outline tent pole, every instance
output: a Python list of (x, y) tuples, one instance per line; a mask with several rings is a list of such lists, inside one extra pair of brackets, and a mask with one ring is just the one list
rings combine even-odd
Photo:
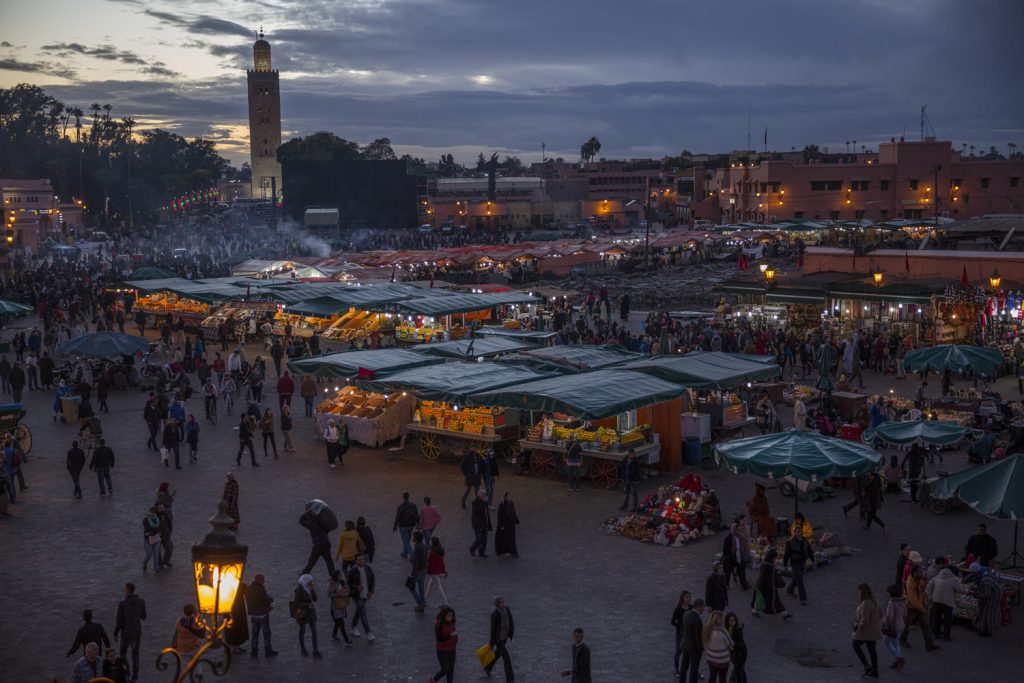
[(1019, 564), (1017, 560), (1024, 560), (1024, 558), (1018, 552), (1018, 532), (1019, 520), (1015, 520), (1014, 531), (1014, 538), (1013, 549), (1011, 553), (1000, 565), (1002, 569), (1018, 569), (1024, 566), (1024, 564)]

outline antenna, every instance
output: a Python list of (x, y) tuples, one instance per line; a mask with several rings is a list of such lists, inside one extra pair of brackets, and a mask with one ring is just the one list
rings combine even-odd
[(747, 138), (747, 142), (746, 146), (745, 151), (750, 151), (751, 147), (751, 143), (750, 139), (751, 135), (751, 119), (752, 105), (748, 104), (748, 115)]
[(260, 25), (259, 34), (258, 34), (260, 39), (263, 39), (264, 37), (264, 33), (262, 25)]

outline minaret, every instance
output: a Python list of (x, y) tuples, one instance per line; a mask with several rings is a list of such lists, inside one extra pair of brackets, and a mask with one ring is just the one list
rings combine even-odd
[(279, 73), (272, 69), (270, 44), (266, 41), (261, 27), (258, 40), (254, 44), (254, 68), (247, 71), (252, 182), (252, 197), (271, 199), (274, 185), (280, 197), (282, 187), (281, 167), (276, 158), (276, 152), (281, 143), (281, 125)]

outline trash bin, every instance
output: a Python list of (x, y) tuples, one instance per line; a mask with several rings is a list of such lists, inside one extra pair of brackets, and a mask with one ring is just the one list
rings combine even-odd
[(79, 419), (79, 408), (81, 400), (81, 396), (75, 396), (71, 397), (65, 396), (61, 398), (62, 415), (64, 422), (72, 424), (77, 424)]
[(702, 459), (702, 445), (699, 437), (692, 436), (686, 438), (685, 445), (685, 463), (689, 466), (700, 466)]

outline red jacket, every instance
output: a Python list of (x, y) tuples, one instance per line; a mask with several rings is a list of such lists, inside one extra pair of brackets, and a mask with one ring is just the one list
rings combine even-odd
[(282, 376), (277, 383), (277, 390), (278, 394), (293, 394), (294, 390), (294, 382), (290, 376)]
[(447, 574), (446, 570), (443, 553), (439, 554), (431, 550), (428, 554), (427, 563), (427, 575), (434, 575)]
[(453, 634), (457, 629), (454, 623), (445, 622), (444, 624), (435, 624), (436, 649), (439, 651), (454, 651), (457, 645), (458, 639), (457, 633)]

